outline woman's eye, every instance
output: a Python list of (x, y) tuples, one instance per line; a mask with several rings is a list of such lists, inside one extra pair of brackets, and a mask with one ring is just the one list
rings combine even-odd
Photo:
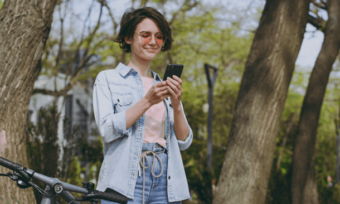
[(149, 33), (144, 33), (143, 32), (142, 37), (150, 37), (152, 35)]
[(163, 39), (164, 35), (163, 37), (163, 34), (158, 34), (156, 37), (159, 39)]

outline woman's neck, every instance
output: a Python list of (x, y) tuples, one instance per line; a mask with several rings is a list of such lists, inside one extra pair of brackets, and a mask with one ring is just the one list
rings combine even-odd
[(136, 69), (137, 72), (143, 77), (147, 77), (152, 78), (151, 69), (150, 70), (151, 61), (141, 60), (137, 60), (132, 54), (130, 61), (127, 66)]

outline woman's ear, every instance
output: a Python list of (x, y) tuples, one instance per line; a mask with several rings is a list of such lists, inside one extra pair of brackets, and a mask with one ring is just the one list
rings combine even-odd
[(128, 39), (130, 38), (126, 36), (125, 38), (124, 36), (124, 41), (128, 44), (132, 44), (132, 40)]

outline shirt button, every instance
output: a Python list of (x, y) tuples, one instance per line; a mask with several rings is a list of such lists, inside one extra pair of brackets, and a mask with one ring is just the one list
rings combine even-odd
[(168, 177), (169, 181), (171, 178), (169, 175)]
[(134, 172), (133, 174), (133, 178), (135, 176)]

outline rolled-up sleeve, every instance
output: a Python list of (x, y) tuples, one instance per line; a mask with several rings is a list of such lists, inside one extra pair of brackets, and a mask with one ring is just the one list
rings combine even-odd
[(103, 141), (107, 143), (114, 141), (116, 139), (128, 134), (128, 130), (126, 128), (126, 121), (125, 110), (118, 113), (115, 113), (114, 109), (114, 105), (111, 94), (106, 78), (105, 73), (101, 71), (98, 75), (95, 82), (93, 92), (93, 105), (95, 120), (100, 133), (103, 138)]
[(183, 151), (187, 149), (191, 145), (193, 138), (193, 133), (191, 128), (186, 118), (186, 116), (184, 112), (184, 109), (182, 103), (181, 103), (183, 114), (185, 118), (187, 125), (188, 123), (189, 129), (189, 133), (185, 141), (177, 139), (178, 144), (181, 151)]

